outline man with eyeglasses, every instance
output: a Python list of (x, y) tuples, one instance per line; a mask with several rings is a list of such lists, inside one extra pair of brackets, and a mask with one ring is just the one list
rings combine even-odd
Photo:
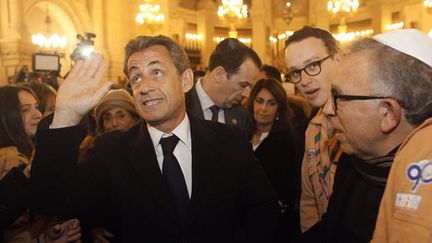
[[(378, 35), (371, 39), (366, 39), (353, 43), (342, 60), (340, 71), (332, 82), (331, 97), (324, 106), (323, 112), (330, 122), (343, 153), (338, 162), (338, 168), (335, 176), (333, 190), (326, 213), (320, 222), (316, 224), (303, 235), (302, 242), (371, 242), (379, 209), (380, 213), (374, 242), (430, 242), (432, 226), (430, 218), (432, 199), (432, 191), (431, 182), (423, 180), (424, 173), (431, 177), (432, 168), (426, 168), (432, 157), (430, 145), (424, 138), (430, 138), (432, 119), (427, 120), (432, 114), (432, 50), (432, 40), (418, 30), (408, 29)], [(385, 187), (387, 187), (381, 207), (379, 208)], [(422, 131), (413, 131), (422, 123)], [(392, 175), (399, 175), (389, 179), (389, 170)], [(429, 194), (420, 194), (422, 189)], [(412, 190), (418, 188), (418, 193)]]
[[(415, 129), (404, 140), (400, 146), (392, 167), (381, 203), (372, 242), (376, 243), (387, 242), (430, 242), (432, 229), (432, 151), (431, 147), (432, 121), (432, 39), (417, 30), (406, 29), (383, 35), (377, 40), (395, 49), (398, 55), (392, 55), (388, 65), (392, 68), (390, 77), (396, 77), (392, 83), (394, 92), (390, 92), (390, 96), (397, 100), (402, 107), (401, 120), (410, 124), (410, 130)], [(394, 62), (403, 64), (396, 66)], [(377, 65), (376, 69), (382, 67)]]
[[(286, 76), (287, 81), (293, 83), (300, 92), (312, 106), (318, 109), (322, 107), (330, 96), (331, 82), (335, 75), (337, 66), (340, 60), (338, 43), (330, 33), (322, 29), (306, 26), (292, 34), (286, 42), (285, 59), (288, 72)], [(328, 203), (332, 190), (334, 175), (336, 168), (336, 163), (341, 153), (337, 142), (332, 136), (332, 130), (327, 123), (321, 109), (320, 109), (315, 117), (311, 119), (305, 134), (305, 153), (302, 164), (301, 175), (301, 184), (302, 190), (300, 202), (300, 226), (303, 233), (320, 220), (322, 216), (326, 211)]]

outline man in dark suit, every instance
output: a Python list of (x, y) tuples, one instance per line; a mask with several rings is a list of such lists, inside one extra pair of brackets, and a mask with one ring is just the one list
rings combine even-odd
[[(109, 89), (110, 83), (100, 84), (106, 64), (100, 55), (96, 55), (90, 60), (78, 61), (59, 90), (56, 105), (56, 110), (52, 122), (45, 120), (38, 130), (35, 155), (31, 177), (34, 196), (34, 210), (44, 213), (67, 215), (86, 215), (101, 205), (109, 205), (110, 214), (117, 215), (123, 242), (269, 242), (272, 237), (277, 214), (276, 196), (262, 168), (254, 157), (250, 146), (238, 128), (194, 118), (186, 113), (185, 94), (193, 86), (193, 75), (186, 53), (177, 43), (164, 36), (151, 37), (141, 36), (130, 41), (126, 47), (124, 71), (130, 80), (137, 109), (145, 121), (124, 132), (115, 132), (103, 135), (94, 141), (94, 149), (87, 161), (77, 164), (80, 135), (80, 120), (103, 96)], [(169, 149), (170, 140), (174, 142)]]
[(253, 50), (242, 43), (238, 39), (228, 38), (218, 44), (209, 59), (209, 69), (205, 76), (199, 79), (191, 90), (187, 93), (186, 100), (187, 109), (190, 114), (203, 119), (215, 121), (222, 123), (239, 126), (242, 130), (246, 131), (250, 122), (250, 116), (247, 110), (240, 104), (243, 99), (248, 97), (252, 85), (258, 73), (261, 65), (261, 61), (257, 54)]

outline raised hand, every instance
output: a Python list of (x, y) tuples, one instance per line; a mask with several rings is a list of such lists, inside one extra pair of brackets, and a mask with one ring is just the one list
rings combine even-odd
[(106, 67), (106, 62), (100, 54), (95, 54), (91, 59), (78, 61), (72, 69), (68, 76), (60, 87), (57, 94), (55, 114), (50, 128), (59, 128), (77, 125), (81, 120), (99, 101), (108, 91), (112, 83), (108, 82), (103, 84), (101, 83)]

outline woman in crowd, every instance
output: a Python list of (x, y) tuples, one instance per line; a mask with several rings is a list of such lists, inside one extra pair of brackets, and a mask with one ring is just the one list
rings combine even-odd
[[(292, 115), (290, 119), (292, 127), (295, 131), (293, 140), (295, 144), (297, 154), (304, 155), (305, 139), (305, 132), (308, 125), (310, 110), (310, 106), (306, 100), (301, 96), (296, 95), (287, 93), (288, 103), (288, 108), (292, 111)], [(288, 93), (286, 85), (290, 85), (292, 84), (283, 83), (281, 73), (276, 67), (269, 65), (265, 64), (261, 66), (259, 74), (257, 76), (257, 80), (264, 79), (274, 79), (280, 82), (285, 91)]]
[(71, 232), (64, 240), (68, 240), (72, 241), (80, 239), (80, 228), (78, 220), (69, 220), (51, 227), (56, 220), (51, 217), (34, 216), (29, 213), (30, 193), (29, 180), (31, 160), (33, 155), (34, 147), (32, 140), (35, 135), (38, 125), (42, 117), (37, 99), (33, 92), (29, 89), (24, 87), (8, 86), (4, 86), (0, 88), (0, 203), (1, 207), (0, 214), (0, 242), (32, 242), (38, 238), (44, 239), (47, 243), (65, 236), (63, 233)]
[(89, 149), (92, 147), (95, 136), (116, 130), (125, 130), (131, 127), (139, 121), (140, 117), (135, 107), (133, 98), (126, 90), (120, 89), (116, 89), (108, 92), (96, 106), (93, 111), (94, 118), (96, 122), (96, 132), (93, 134), (89, 132), (80, 145), (80, 159), (84, 159), (87, 154)]
[(100, 134), (105, 132), (109, 132), (115, 130), (125, 130), (129, 128), (135, 124), (141, 119), (135, 107), (134, 101), (132, 96), (126, 91), (122, 89), (118, 89), (116, 90), (112, 90), (108, 92), (95, 108), (94, 110), (97, 126), (97, 133)]
[(54, 112), (55, 108), (55, 104), (57, 93), (55, 89), (51, 86), (48, 84), (38, 81), (30, 81), (32, 82), (25, 83), (24, 86), (29, 88), (33, 91), (37, 98), (38, 99), (39, 109), (42, 114), (43, 118), (49, 115)]
[(293, 242), (299, 233), (299, 206), (300, 184), (300, 167), (301, 155), (296, 152), (294, 141), (294, 133), (291, 122), (292, 113), (287, 104), (287, 95), (280, 82), (274, 79), (260, 79), (252, 89), (248, 104), (248, 109), (254, 121), (250, 130), (249, 135), (256, 157), (259, 159), (279, 197), (279, 202), (281, 209), (280, 223), (275, 242)]

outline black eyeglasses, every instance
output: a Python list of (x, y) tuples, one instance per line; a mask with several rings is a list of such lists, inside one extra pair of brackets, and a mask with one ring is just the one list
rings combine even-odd
[(334, 112), (336, 112), (337, 108), (337, 99), (340, 99), (348, 101), (353, 100), (365, 100), (382, 99), (386, 99), (388, 98), (393, 99), (397, 101), (394, 97), (388, 96), (373, 96), (355, 95), (346, 95), (338, 94), (338, 93), (335, 88), (332, 88), (331, 91), (332, 99), (331, 99)]
[(295, 84), (301, 81), (301, 72), (303, 71), (310, 76), (314, 76), (318, 75), (321, 71), (321, 66), (322, 62), (323, 62), (329, 58), (333, 56), (332, 55), (328, 55), (328, 56), (321, 59), (317, 61), (315, 61), (307, 65), (303, 68), (302, 69), (294, 70), (288, 73), (286, 76), (288, 82)]

